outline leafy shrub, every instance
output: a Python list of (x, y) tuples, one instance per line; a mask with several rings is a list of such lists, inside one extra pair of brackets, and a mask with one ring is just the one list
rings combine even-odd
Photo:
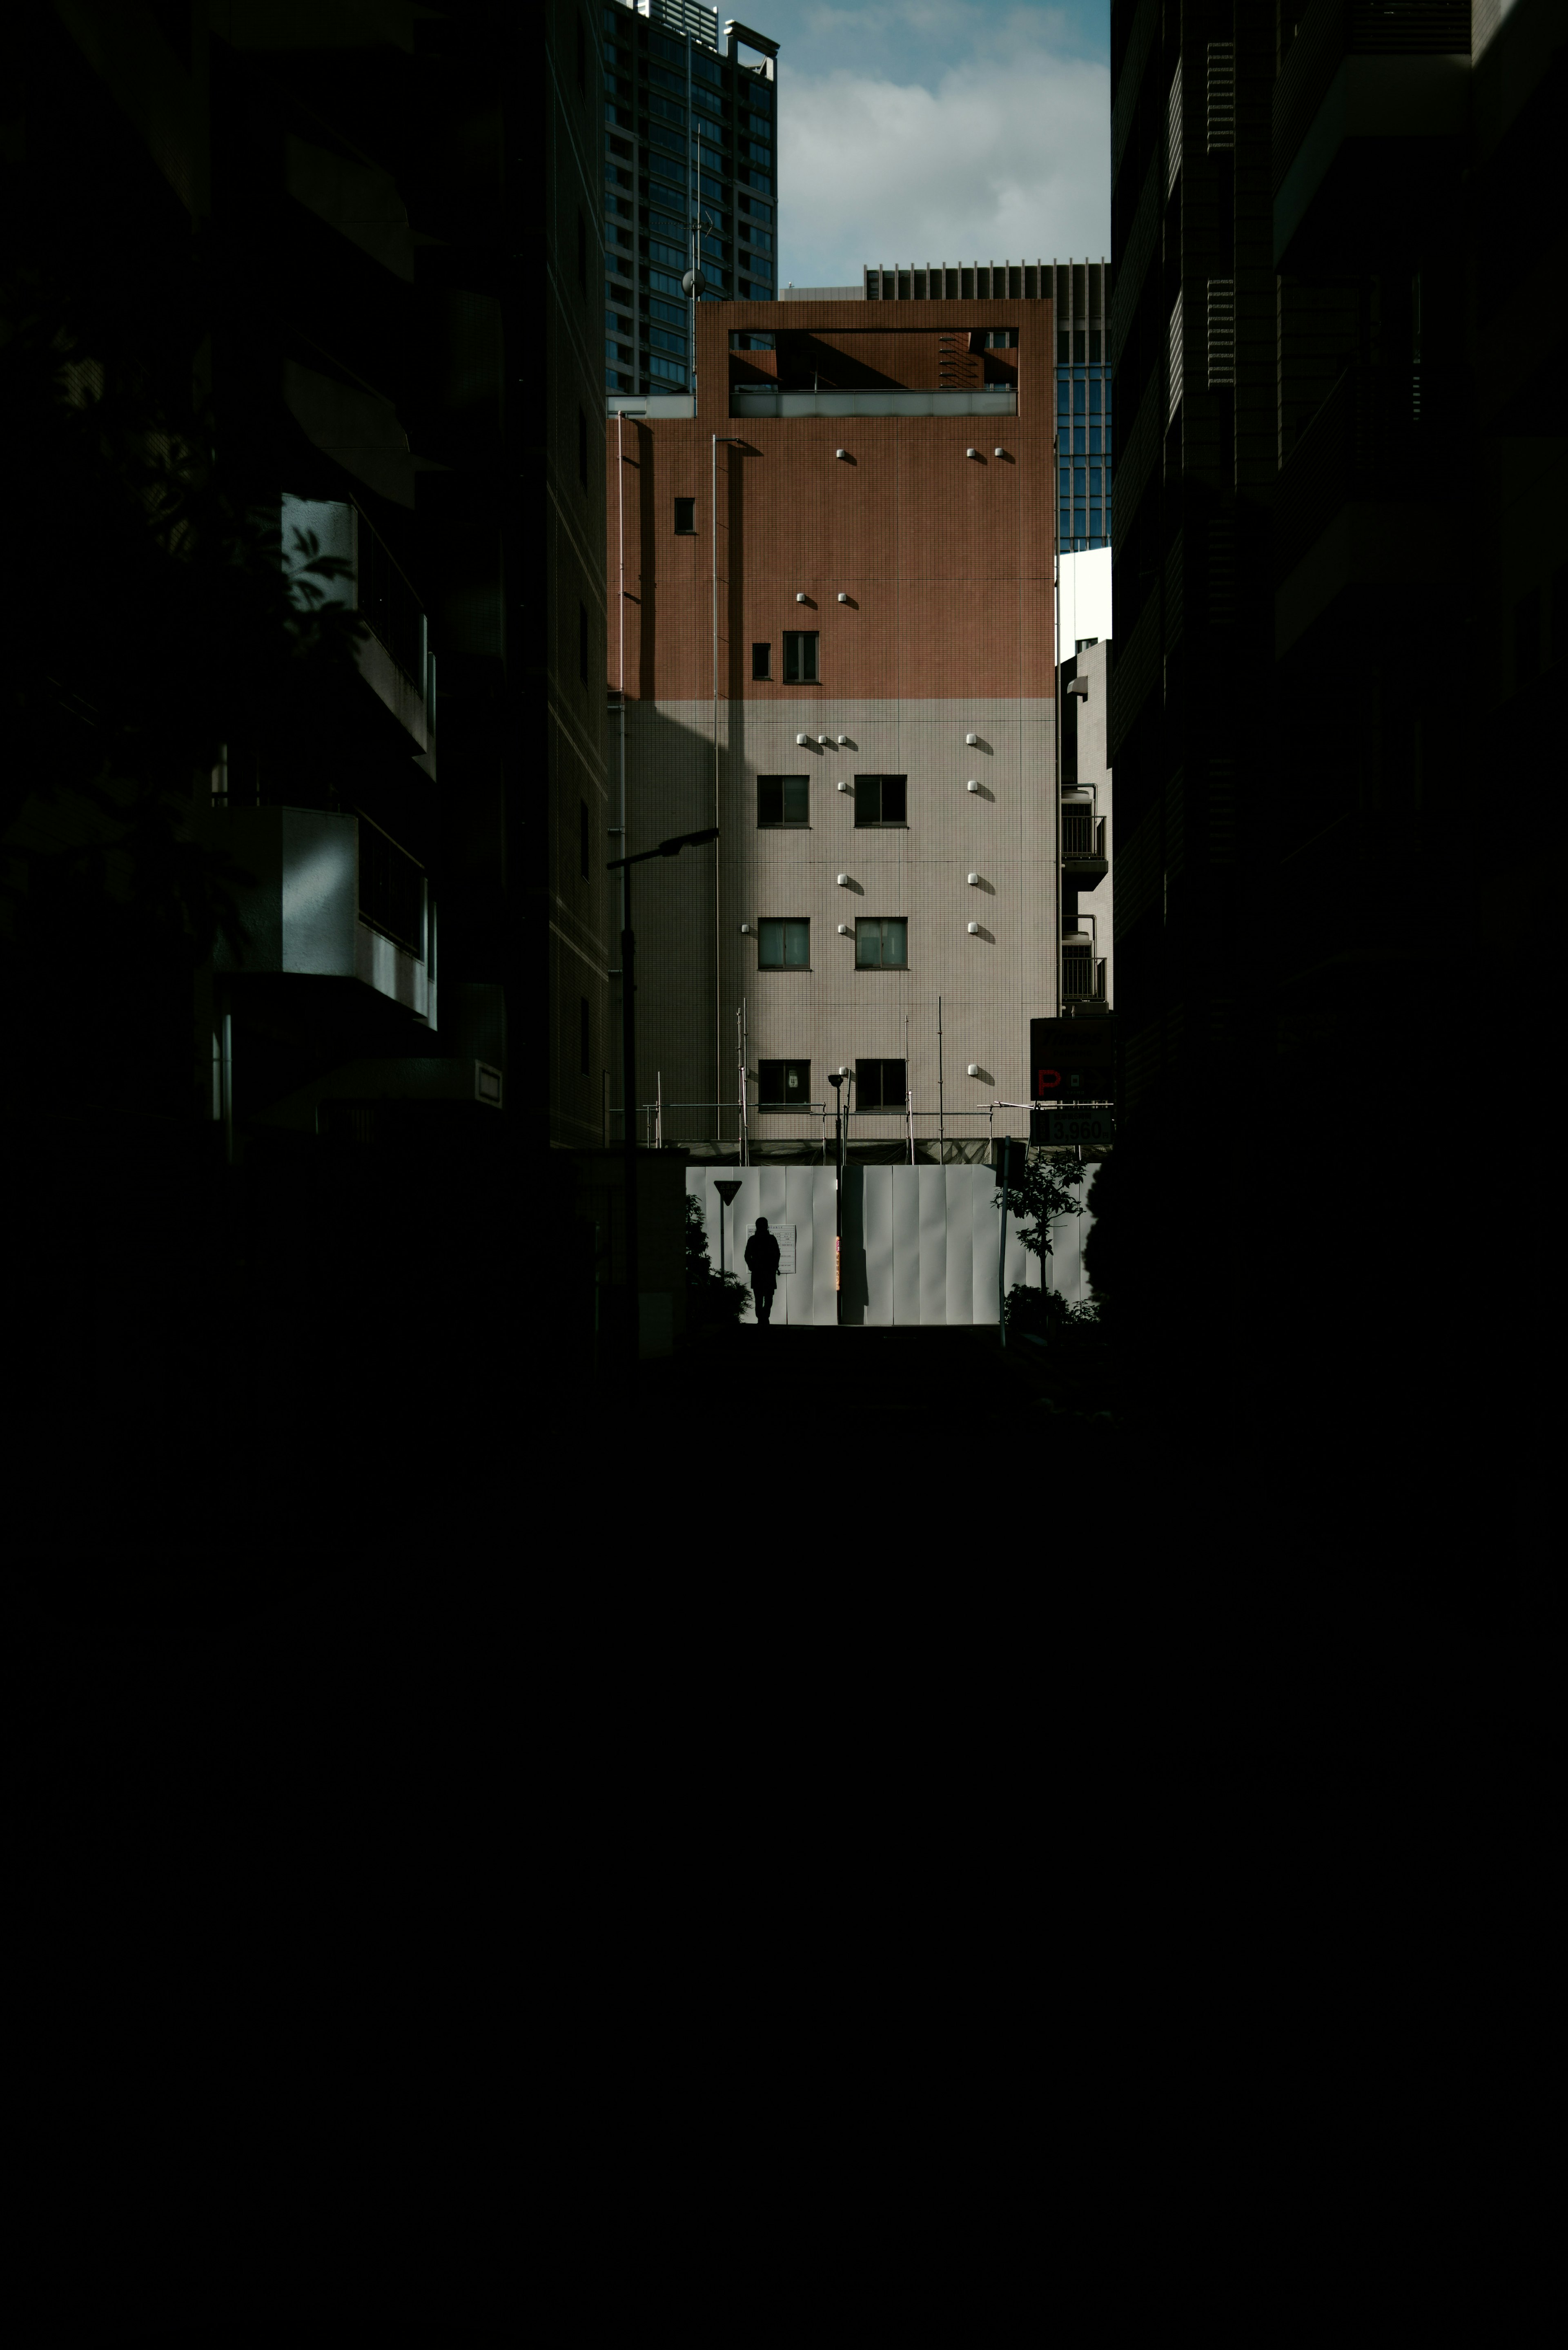
[(1009, 1337), (1036, 1336), (1050, 1343), (1071, 1331), (1100, 1325), (1098, 1307), (1091, 1301), (1075, 1306), (1054, 1291), (1016, 1284), (1009, 1291), (1004, 1305), (1006, 1332)]
[(689, 1327), (706, 1326), (734, 1327), (740, 1323), (750, 1295), (749, 1286), (727, 1272), (720, 1274), (711, 1267), (701, 1205), (696, 1195), (688, 1193), (685, 1205), (685, 1269)]

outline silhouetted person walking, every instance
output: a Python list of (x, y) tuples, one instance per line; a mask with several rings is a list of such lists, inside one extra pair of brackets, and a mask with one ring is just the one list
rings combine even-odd
[(766, 1218), (758, 1218), (753, 1234), (747, 1242), (744, 1252), (745, 1261), (753, 1277), (753, 1286), (759, 1324), (768, 1326), (777, 1282), (780, 1258), (779, 1245), (769, 1232)]

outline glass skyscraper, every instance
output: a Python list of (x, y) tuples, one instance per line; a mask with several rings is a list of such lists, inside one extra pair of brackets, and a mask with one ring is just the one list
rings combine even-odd
[[(679, 392), (691, 389), (690, 297), (682, 291), (694, 213), (701, 219), (701, 260), (708, 297), (773, 301), (776, 295), (776, 163), (774, 63), (777, 46), (749, 31), (731, 33), (722, 53), (717, 13), (689, 0), (607, 0), (602, 8), (606, 94), (606, 390), (613, 395)], [(742, 61), (742, 47), (756, 54), (755, 64)]]

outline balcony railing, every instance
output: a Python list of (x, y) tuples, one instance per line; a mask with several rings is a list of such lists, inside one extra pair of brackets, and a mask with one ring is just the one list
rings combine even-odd
[(1106, 990), (1106, 961), (1096, 958), (1092, 946), (1080, 948), (1070, 946), (1064, 948), (1062, 993), (1064, 1000), (1088, 1001), (1104, 1000)]
[(1063, 855), (1064, 859), (1105, 862), (1105, 819), (1095, 816), (1092, 811), (1069, 809), (1063, 812)]
[(425, 690), (424, 617), (420, 598), (385, 545), (361, 511), (357, 513), (358, 595), (360, 614), (404, 675), (422, 695)]
[(371, 820), (360, 814), (358, 913), (362, 920), (421, 958), (425, 954), (425, 876), (423, 868)]

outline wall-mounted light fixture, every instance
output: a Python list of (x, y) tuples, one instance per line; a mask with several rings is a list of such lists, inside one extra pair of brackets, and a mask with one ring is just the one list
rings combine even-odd
[[(970, 921), (967, 926), (968, 935), (979, 935), (980, 926), (977, 921)], [(971, 1066), (969, 1074), (973, 1075), (977, 1073)]]
[(818, 747), (833, 747), (833, 738), (825, 735), (817, 738)]
[(967, 1066), (967, 1075), (972, 1077), (979, 1077), (981, 1074), (980, 1065), (972, 1064)]
[(805, 593), (802, 592), (797, 592), (795, 598), (796, 604), (805, 604), (809, 599)]
[(843, 887), (849, 886), (850, 877), (846, 873), (839, 873), (836, 877), (836, 886)]
[(966, 791), (970, 794), (978, 794), (980, 786), (978, 781), (974, 779), (969, 779), (966, 784)]
[(971, 733), (965, 735), (966, 747), (977, 747), (979, 743), (979, 738), (977, 734)]
[(836, 791), (841, 794), (847, 794), (852, 787), (846, 780), (840, 779), (836, 785)]
[(836, 740), (837, 747), (848, 747), (850, 743), (850, 738), (841, 734)]
[(1000, 458), (1004, 456), (1006, 452), (1002, 447), (998, 446), (994, 448), (993, 453), (996, 457)]
[(836, 450), (836, 458), (839, 460), (846, 460), (849, 452), (845, 448), (839, 448)]
[(978, 872), (970, 872), (967, 877), (968, 886), (979, 886), (981, 878)]
[(978, 459), (981, 453), (978, 448), (971, 446), (966, 449), (966, 457), (970, 459)]
[(838, 604), (847, 604), (850, 599), (846, 591), (838, 591), (837, 600)]
[(797, 746), (807, 746), (811, 739), (804, 733), (797, 733), (795, 740)]
[(753, 935), (752, 924), (743, 921), (740, 926), (740, 934), (743, 936)]
[(837, 927), (837, 934), (844, 937), (853, 936), (853, 926), (846, 923), (839, 923)]

